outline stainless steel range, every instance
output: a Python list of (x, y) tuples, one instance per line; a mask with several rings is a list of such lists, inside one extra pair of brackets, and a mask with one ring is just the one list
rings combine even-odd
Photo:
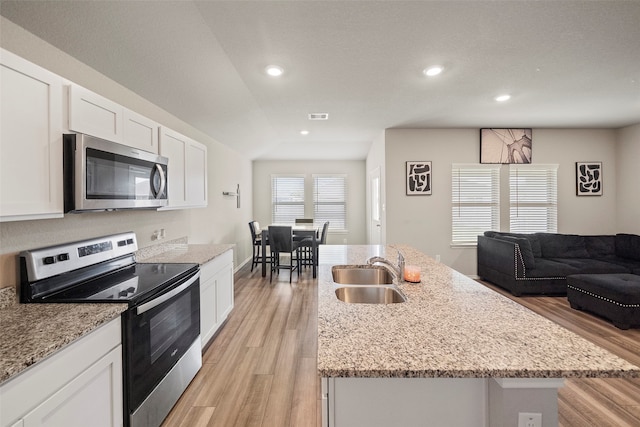
[(141, 427), (159, 426), (201, 367), (200, 325), (199, 266), (195, 264), (155, 264), (137, 263), (134, 254), (137, 249), (136, 235), (131, 232), (25, 251), (20, 254), (21, 292), (20, 298), (22, 303), (99, 302), (126, 302), (130, 306), (122, 315), (124, 407), (124, 426)]

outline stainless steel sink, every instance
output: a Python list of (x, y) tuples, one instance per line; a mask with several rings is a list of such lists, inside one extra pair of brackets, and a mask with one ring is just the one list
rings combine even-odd
[(406, 297), (397, 289), (395, 287), (387, 286), (354, 286), (352, 287), (340, 287), (335, 290), (336, 297), (340, 300), (349, 303), (380, 304), (401, 303), (406, 301)]
[(343, 266), (337, 265), (332, 267), (332, 277), (334, 282), (340, 284), (365, 285), (378, 285), (393, 284), (393, 275), (385, 268), (378, 266), (365, 265), (359, 266)]

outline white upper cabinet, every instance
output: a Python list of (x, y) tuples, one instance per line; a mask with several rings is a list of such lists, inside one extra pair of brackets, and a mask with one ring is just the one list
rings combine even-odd
[(11, 221), (63, 217), (62, 149), (62, 140), (63, 82), (60, 77), (1, 48), (0, 51), (0, 221)]
[(158, 134), (159, 124), (152, 120), (78, 85), (72, 84), (69, 88), (69, 131), (87, 134), (150, 152), (158, 154)]
[(205, 145), (198, 143), (194, 141), (190, 141), (186, 148), (185, 168), (187, 199), (190, 205), (203, 207), (207, 206), (207, 149)]
[(69, 86), (69, 130), (90, 135), (111, 141), (121, 143), (123, 142), (123, 125), (124, 107), (114, 102), (78, 85), (73, 84)]
[(159, 125), (158, 123), (139, 114), (125, 108), (124, 111), (124, 123), (123, 144), (158, 154), (158, 147)]
[(168, 172), (168, 206), (160, 209), (175, 209), (201, 207), (207, 207), (207, 149), (204, 145), (166, 127), (160, 127), (159, 154), (169, 159)]

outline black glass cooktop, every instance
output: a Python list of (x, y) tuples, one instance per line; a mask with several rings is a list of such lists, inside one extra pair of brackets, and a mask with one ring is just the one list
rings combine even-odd
[(145, 301), (160, 292), (167, 290), (180, 282), (182, 278), (188, 277), (198, 270), (198, 264), (180, 263), (167, 263), (155, 264), (137, 263), (120, 270), (84, 281), (64, 290), (44, 297), (38, 302), (127, 302), (131, 305)]

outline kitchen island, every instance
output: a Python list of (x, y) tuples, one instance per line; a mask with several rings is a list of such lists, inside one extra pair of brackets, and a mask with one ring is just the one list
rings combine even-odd
[[(339, 246), (323, 245), (320, 249), (318, 280), (318, 371), (322, 381), (324, 426), (361, 425), (513, 426), (517, 425), (519, 413), (542, 413), (543, 426), (557, 426), (557, 391), (565, 378), (588, 377), (640, 377), (640, 368), (635, 366), (503, 296), (408, 246)], [(395, 263), (398, 248), (404, 254), (406, 264), (420, 267), (421, 283), (401, 283), (397, 285), (407, 298), (406, 302), (390, 304), (362, 304), (341, 302), (336, 296), (335, 289), (341, 286), (332, 281), (331, 266), (364, 264), (370, 256), (381, 256)]]

